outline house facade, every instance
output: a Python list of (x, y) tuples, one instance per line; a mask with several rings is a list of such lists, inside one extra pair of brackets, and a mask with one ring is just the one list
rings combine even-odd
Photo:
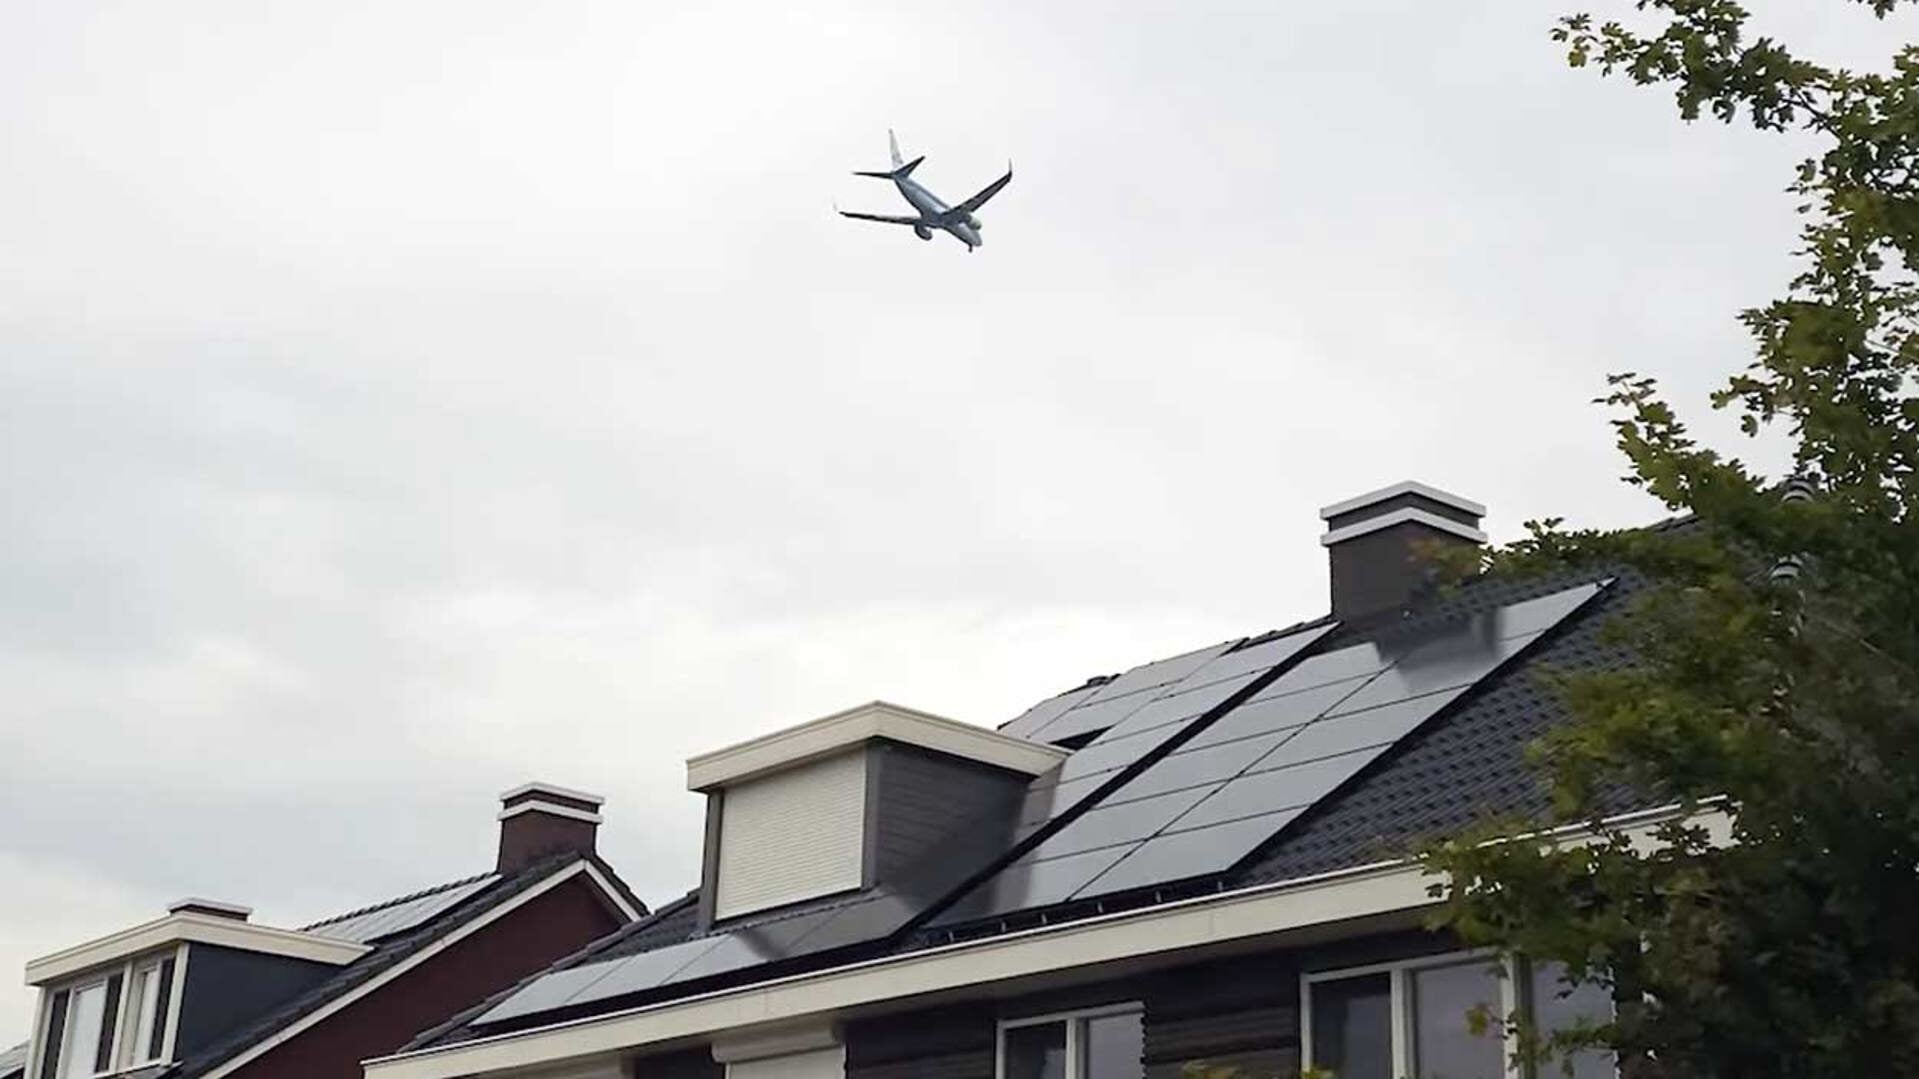
[[(1597, 669), (1627, 661), (1599, 632), (1638, 586), (1624, 574), (1479, 581), (1437, 590), (1427, 568), (1430, 548), (1481, 544), (1481, 505), (1411, 481), (1325, 508), (1331, 614), (1086, 680), (990, 730), (882, 701), (800, 724), (688, 761), (688, 787), (707, 803), (704, 858), (688, 894), (367, 1064), (369, 1079), (839, 1079), (1276, 1079), (1316, 1067), (1346, 1079), (1520, 1077), (1504, 1036), (1475, 1031), (1466, 1014), (1478, 1006), (1555, 1026), (1607, 1015), (1605, 995), (1567, 986), (1552, 966), (1472, 951), (1424, 926), (1433, 884), (1408, 859), (1414, 843), (1494, 814), (1544, 815), (1547, 794), (1525, 760), (1526, 745), (1568, 717), (1540, 670)], [(1617, 815), (1652, 826), (1669, 811), (1620, 796)], [(1569, 1062), (1577, 1079), (1613, 1075), (1611, 1060), (1592, 1055)]]
[(33, 1033), (18, 1062), (24, 1079), (90, 1079), (101, 1076), (138, 1076), (142, 1079), (351, 1079), (361, 1074), (360, 1060), (395, 1050), (419, 1032), (647, 914), (645, 908), (594, 851), (601, 798), (547, 784), (527, 784), (502, 795), (497, 859), (486, 872), (293, 929), (256, 924), (247, 907), (202, 899), (178, 900), (159, 918), (29, 962), (26, 981), (40, 990)]

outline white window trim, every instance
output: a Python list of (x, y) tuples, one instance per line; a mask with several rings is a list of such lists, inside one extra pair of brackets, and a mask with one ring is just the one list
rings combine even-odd
[[(52, 1017), (51, 1001), (57, 993), (69, 993), (65, 1020), (70, 1026), (73, 1016), (73, 994), (109, 981), (118, 974), (122, 989), (113, 1016), (102, 1015), (103, 1024), (110, 1018), (115, 1026), (107, 1070), (84, 1072), (84, 1079), (114, 1075), (137, 1068), (172, 1062), (184, 980), (187, 946), (181, 944), (168, 951), (146, 953), (59, 983), (43, 986), (36, 1010), (34, 1039), (22, 1079), (37, 1079), (45, 1065), (44, 1057), (51, 1033)], [(162, 1036), (162, 1052), (151, 1059), (137, 1059), (138, 1040), (143, 1032), (133, 1030), (129, 1025), (135, 973), (150, 967), (160, 967), (170, 958), (174, 963), (173, 978), (168, 990), (169, 1004)], [(62, 1031), (62, 1047), (64, 1052), (69, 1031)]]
[(1525, 1079), (1518, 1062), (1519, 1041), (1508, 1023), (1520, 1004), (1519, 964), (1488, 949), (1469, 949), (1351, 967), (1302, 972), (1299, 978), (1301, 1068), (1314, 1065), (1312, 987), (1317, 984), (1382, 973), (1389, 974), (1389, 1008), (1392, 1045), (1390, 1055), (1392, 1071), (1397, 1078), (1414, 1076), (1411, 977), (1417, 971), (1478, 961), (1500, 969), (1498, 1005), (1504, 1031), (1501, 1037), (1502, 1075), (1507, 1079)]
[(157, 962), (156, 956), (148, 956), (138, 960), (128, 960), (121, 972), (121, 990), (116, 1006), (115, 1027), (109, 1057), (110, 1073), (133, 1067), (134, 1045), (130, 1037), (137, 1040), (138, 1032), (129, 1030), (129, 1009), (133, 997), (134, 980), (138, 972)]
[(1142, 1002), (1132, 1001), (1109, 1005), (1000, 1020), (996, 1027), (995, 1050), (995, 1079), (1005, 1079), (1006, 1036), (1008, 1030), (1064, 1022), (1066, 1031), (1064, 1068), (1067, 1079), (1080, 1079), (1084, 1053), (1082, 1021), (1116, 1015), (1145, 1015)]
[(158, 994), (162, 988), (168, 960), (174, 961), (173, 977), (177, 979), (182, 960), (180, 953), (185, 949), (177, 947), (174, 952), (156, 953), (130, 963), (121, 1002), (123, 1045), (119, 1053), (122, 1070), (170, 1061), (167, 1051), (172, 1032), (173, 1004), (178, 995), (171, 986), (167, 986), (168, 1014), (161, 1017), (160, 1044), (152, 1047), (151, 1055), (142, 1055), (141, 1050), (151, 1030), (151, 1024), (138, 1024), (139, 1030), (128, 1024), (137, 1022), (139, 1016), (134, 1010), (134, 994), (132, 990), (140, 974), (151, 969), (155, 975), (152, 991)]
[[(125, 999), (125, 968), (116, 968), (96, 971), (60, 986), (58, 990), (68, 993), (68, 1001), (63, 1020), (67, 1029), (62, 1031), (61, 1048), (63, 1056), (72, 1048), (71, 1039), (72, 1028), (77, 1017), (75, 1004), (78, 994), (98, 987), (104, 995), (107, 986), (116, 973), (122, 976), (121, 1004)], [(117, 1024), (118, 1012), (110, 1018), (102, 1008), (101, 1022), (115, 1021), (113, 1045), (109, 1053), (108, 1067), (104, 1071), (88, 1066), (72, 1079), (88, 1079), (112, 1074), (118, 1070), (117, 1063), (119, 1039), (121, 1031)], [(93, 1045), (82, 1047), (85, 1054), (80, 1060), (97, 1059), (97, 1035)], [(48, 1020), (49, 1034), (52, 1017), (49, 1013)], [(57, 1079), (59, 1061), (55, 1061)]]
[(185, 993), (188, 961), (191, 949), (186, 943), (176, 945), (174, 960), (174, 981), (169, 998), (169, 1009), (163, 1036), (163, 1046), (162, 1061), (171, 1063), (177, 1060), (176, 1050), (178, 1029)]

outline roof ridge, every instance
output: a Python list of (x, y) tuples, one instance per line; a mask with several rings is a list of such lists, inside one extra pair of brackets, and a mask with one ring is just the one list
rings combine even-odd
[(422, 889), (409, 894), (391, 898), (321, 919), (299, 927), (299, 931), (306, 932), (443, 892), (478, 882), (487, 878), (500, 876), (496, 871), (488, 871)]

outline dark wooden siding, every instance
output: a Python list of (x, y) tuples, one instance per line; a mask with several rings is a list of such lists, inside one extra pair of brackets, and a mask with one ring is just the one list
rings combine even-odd
[(1276, 1079), (1297, 1074), (1299, 1061), (1298, 969), (1283, 955), (1254, 957), (1177, 969), (1149, 979), (1143, 991), (1146, 1008), (1144, 1059), (1146, 1079), (1183, 1079), (1206, 1066), (1219, 1068), (1239, 1079)]
[(725, 1066), (713, 1061), (709, 1048), (694, 1049), (637, 1058), (630, 1063), (625, 1073), (639, 1079), (725, 1079)]
[(618, 927), (622, 920), (607, 908), (596, 887), (581, 875), (530, 901), (234, 1072), (236, 1079), (361, 1079), (363, 1059), (393, 1052), (413, 1036)]
[(994, 1079), (997, 1012), (992, 1004), (970, 1004), (961, 1006), (849, 1024), (845, 1034), (848, 1079)]
[(869, 758), (867, 884), (893, 882), (951, 838), (962, 827), (977, 826), (982, 819), (991, 820), (995, 809), (1007, 809), (1006, 826), (1029, 781), (1024, 776), (918, 748), (881, 741), (872, 745)]
[(997, 1024), (1002, 1020), (1135, 1003), (1143, 1007), (1143, 1072), (1147, 1079), (1196, 1079), (1230, 1075), (1231, 1079), (1290, 1079), (1298, 1075), (1300, 1058), (1300, 972), (1331, 969), (1452, 950), (1460, 945), (1450, 938), (1419, 931), (1375, 934), (1332, 945), (1191, 963), (1128, 977), (1094, 981), (1037, 994), (953, 1005), (857, 1021), (846, 1028), (848, 1079), (994, 1079)]
[(175, 1052), (184, 1057), (213, 1044), (254, 1019), (337, 973), (337, 966), (201, 943), (189, 944)]

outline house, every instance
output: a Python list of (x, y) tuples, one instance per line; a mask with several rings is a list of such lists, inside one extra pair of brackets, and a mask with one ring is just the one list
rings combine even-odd
[(527, 784), (501, 795), (497, 859), (488, 871), (291, 930), (254, 923), (247, 907), (200, 898), (171, 903), (163, 917), (31, 961), (26, 981), (39, 989), (35, 1025), (21, 1065), (30, 1079), (133, 1075), (148, 1079), (348, 1079), (361, 1075), (361, 1059), (393, 1051), (414, 1035), (648, 913), (595, 851), (602, 798), (547, 784)]
[[(1547, 799), (1524, 747), (1568, 715), (1538, 672), (1622, 664), (1599, 630), (1639, 586), (1629, 574), (1475, 580), (1452, 590), (1431, 587), (1426, 547), (1482, 544), (1480, 504), (1410, 481), (1325, 508), (1331, 613), (1083, 681), (991, 730), (890, 703), (867, 704), (691, 759), (687, 784), (707, 805), (700, 883), (679, 899), (368, 1064), (368, 1079), (827, 1079), (1277, 1079), (1312, 1064), (1345, 1078), (1515, 1076), (1503, 1035), (1475, 1033), (1464, 1016), (1476, 1004), (1529, 1013), (1548, 1027), (1606, 1014), (1605, 994), (1568, 988), (1550, 965), (1464, 951), (1455, 939), (1423, 928), (1430, 882), (1405, 857), (1414, 840), (1495, 814), (1543, 812)], [(1628, 824), (1671, 813), (1621, 797), (1615, 809)], [(1578, 1079), (1613, 1075), (1609, 1058), (1573, 1060)]]

